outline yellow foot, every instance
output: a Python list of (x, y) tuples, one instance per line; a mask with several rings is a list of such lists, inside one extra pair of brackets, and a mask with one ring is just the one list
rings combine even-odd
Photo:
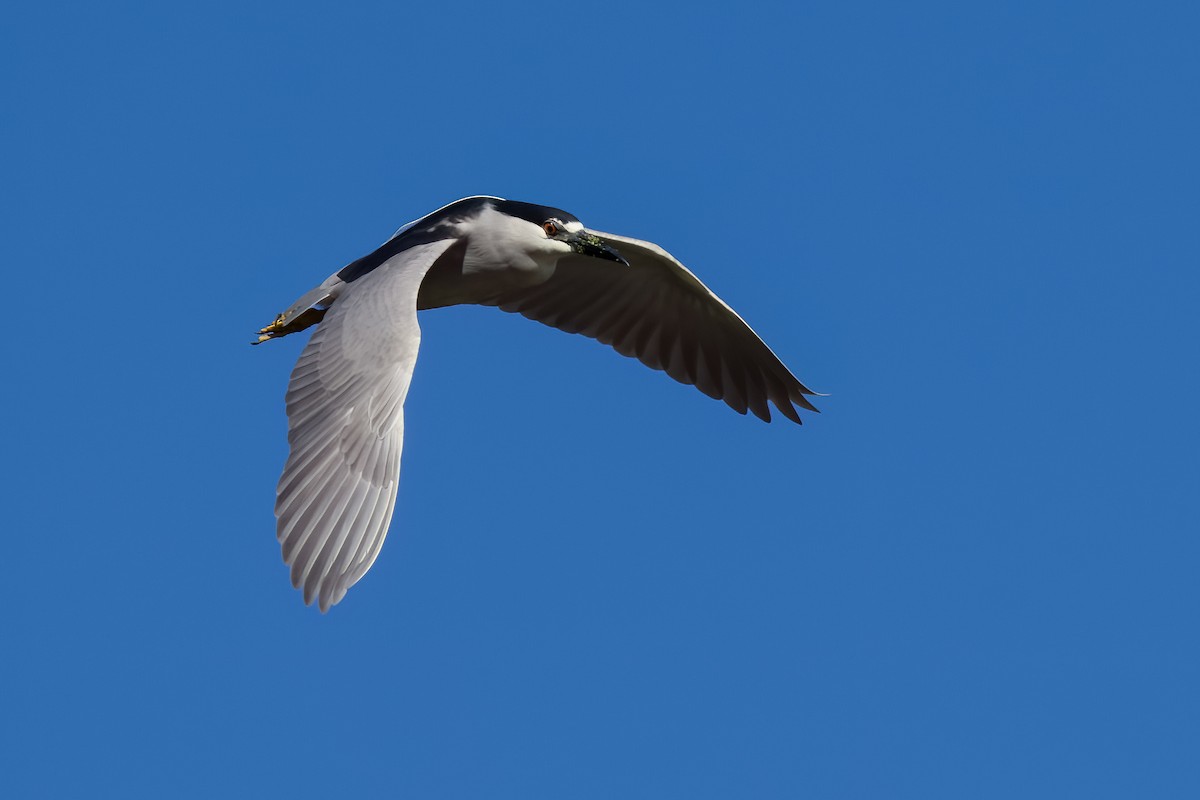
[(278, 331), (282, 329), (285, 315), (280, 313), (271, 324), (261, 329), (258, 333), (260, 334), (257, 341), (259, 343), (263, 342), (275, 337)]

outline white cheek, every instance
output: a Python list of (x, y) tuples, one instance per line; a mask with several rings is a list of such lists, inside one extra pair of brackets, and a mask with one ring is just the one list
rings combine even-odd
[(525, 246), (523, 250), (513, 249), (502, 251), (508, 254), (508, 262), (511, 267), (524, 271), (544, 272), (553, 268), (561, 257), (572, 252), (572, 248), (567, 243), (546, 237), (532, 242), (527, 239), (522, 240)]
[(538, 225), (501, 214), (489, 209), (474, 222), (469, 238), (470, 242), (464, 261), (464, 274), (509, 270), (538, 274), (551, 270), (561, 256), (571, 252), (571, 247), (566, 243), (549, 238)]

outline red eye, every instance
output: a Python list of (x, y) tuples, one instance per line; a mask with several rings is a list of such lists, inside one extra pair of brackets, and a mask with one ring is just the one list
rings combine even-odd
[(548, 220), (543, 224), (543, 228), (547, 235), (552, 237), (556, 235), (559, 231), (557, 224), (552, 220)]

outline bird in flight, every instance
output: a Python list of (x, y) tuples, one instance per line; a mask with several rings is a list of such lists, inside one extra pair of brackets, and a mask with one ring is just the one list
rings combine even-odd
[(484, 196), (461, 199), (406, 225), (373, 252), (345, 266), (300, 299), (259, 332), (257, 344), (317, 325), (293, 370), (286, 395), (290, 452), (276, 490), (277, 534), (293, 585), (325, 613), (368, 571), (381, 549), (396, 502), (403, 435), (403, 408), (420, 344), (416, 311), (459, 304), (492, 305), (568, 332), (585, 335), (730, 405), (736, 412), (771, 421), (768, 401), (791, 422), (801, 423), (797, 407), (817, 411), (806, 397), (817, 394), (801, 383), (737, 314), (679, 262), (657, 244), (586, 229), (575, 216), (556, 208)]

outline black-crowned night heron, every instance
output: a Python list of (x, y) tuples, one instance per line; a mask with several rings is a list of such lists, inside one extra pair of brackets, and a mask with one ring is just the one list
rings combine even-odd
[(556, 208), (483, 196), (461, 199), (403, 227), (378, 249), (343, 268), (300, 299), (259, 333), (260, 343), (319, 324), (293, 370), (286, 397), (290, 452), (277, 488), (277, 534), (294, 585), (326, 612), (369, 570), (383, 543), (395, 505), (403, 435), (403, 408), (419, 347), (418, 310), (460, 304), (492, 305), (571, 333), (586, 335), (725, 402), (736, 411), (770, 421), (769, 401), (792, 422), (801, 423), (796, 406), (816, 411), (805, 396), (815, 394), (799, 381), (736, 313), (667, 252), (653, 243), (586, 230), (576, 217)]

